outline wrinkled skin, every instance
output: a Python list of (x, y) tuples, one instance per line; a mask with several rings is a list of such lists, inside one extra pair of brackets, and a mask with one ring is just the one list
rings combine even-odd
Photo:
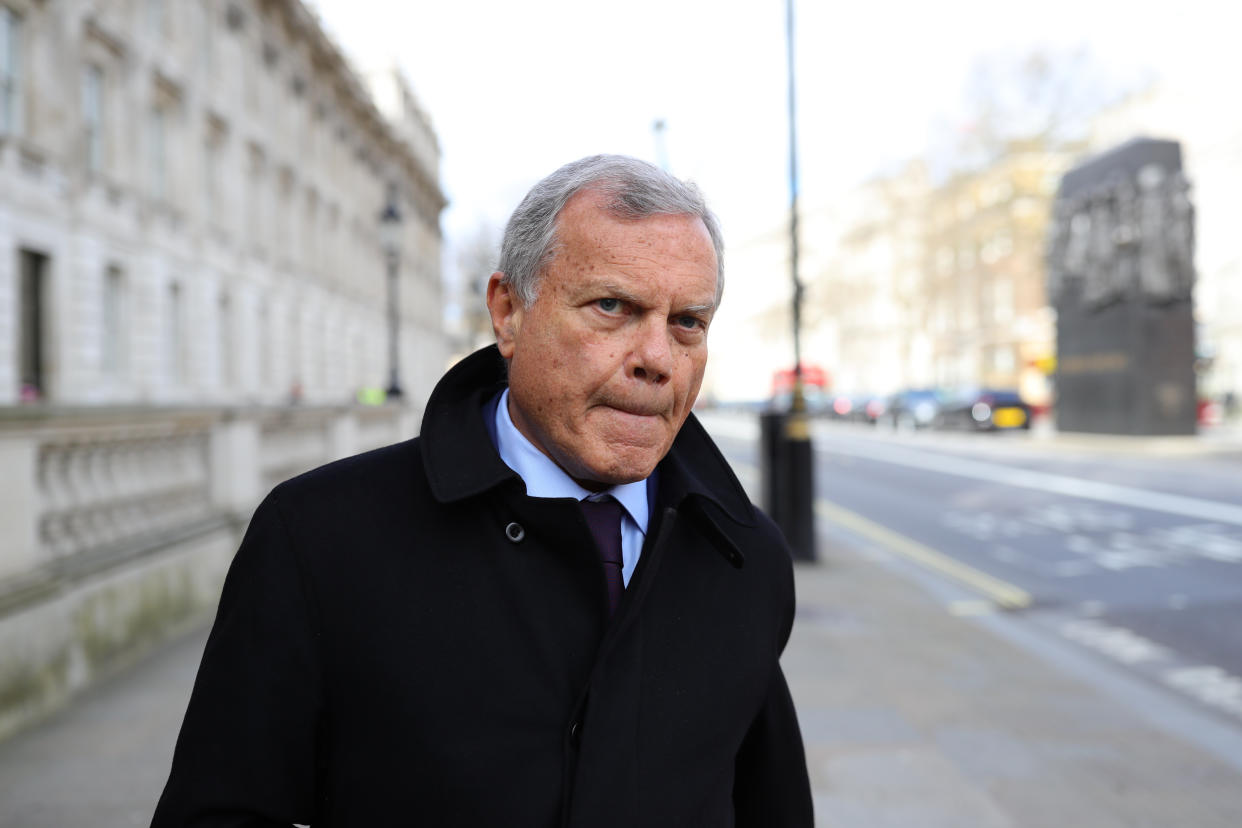
[(665, 455), (689, 413), (700, 388), (707, 358), (707, 329), (715, 310), (717, 263), (710, 237), (700, 218), (683, 215), (659, 215), (637, 220), (619, 220), (599, 209), (598, 194), (586, 190), (571, 198), (558, 219), (559, 250), (540, 278), (536, 300), (525, 308), (497, 271), (488, 281), (487, 302), (500, 352), (509, 362), (509, 413), (520, 432), (580, 484), (593, 491), (646, 478)]

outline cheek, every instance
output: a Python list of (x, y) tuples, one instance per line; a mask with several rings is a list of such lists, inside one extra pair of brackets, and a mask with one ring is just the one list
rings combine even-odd
[(686, 350), (680, 367), (685, 379), (683, 384), (686, 389), (693, 393), (700, 387), (705, 371), (707, 355), (706, 348)]

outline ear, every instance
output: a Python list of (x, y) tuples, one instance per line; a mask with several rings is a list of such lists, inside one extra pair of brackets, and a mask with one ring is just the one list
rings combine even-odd
[(524, 311), (524, 307), (509, 283), (503, 281), (505, 274), (497, 270), (489, 278), (486, 294), (486, 301), (498, 347), (503, 358), (507, 360), (512, 358)]

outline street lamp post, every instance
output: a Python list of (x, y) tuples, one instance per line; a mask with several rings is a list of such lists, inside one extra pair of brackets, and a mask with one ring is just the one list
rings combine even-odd
[(786, 33), (787, 43), (790, 203), (789, 211), (790, 257), (792, 284), (792, 326), (794, 357), (792, 398), (789, 411), (774, 410), (761, 415), (761, 438), (763, 462), (763, 487), (765, 506), (784, 534), (796, 560), (816, 560), (814, 521), (813, 454), (808, 424), (802, 373), (801, 325), (803, 290), (799, 274), (798, 182), (794, 43), (794, 0), (786, 0)]
[(387, 202), (380, 216), (380, 236), (387, 267), (387, 305), (389, 360), (389, 379), (386, 393), (387, 399), (399, 399), (403, 396), (399, 376), (399, 315), (398, 272), (400, 260), (402, 215), (399, 209), (397, 188), (394, 183), (388, 186)]

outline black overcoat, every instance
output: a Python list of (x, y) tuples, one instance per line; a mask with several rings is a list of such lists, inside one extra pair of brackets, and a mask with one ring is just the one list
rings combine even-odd
[(693, 826), (812, 826), (809, 784), (795, 712), (778, 660), (791, 629), (794, 603), (791, 557), (776, 527), (754, 508), (699, 423), (691, 416), (658, 469), (658, 491), (642, 556), (615, 617), (609, 621), (601, 566), (582, 514), (571, 499), (534, 499), (494, 450), (481, 411), (503, 384), (503, 364), (493, 346), (454, 366), (432, 393), (419, 438), (331, 464), (277, 486), (257, 510), (229, 573), (153, 826), (482, 826), (682, 828)]

